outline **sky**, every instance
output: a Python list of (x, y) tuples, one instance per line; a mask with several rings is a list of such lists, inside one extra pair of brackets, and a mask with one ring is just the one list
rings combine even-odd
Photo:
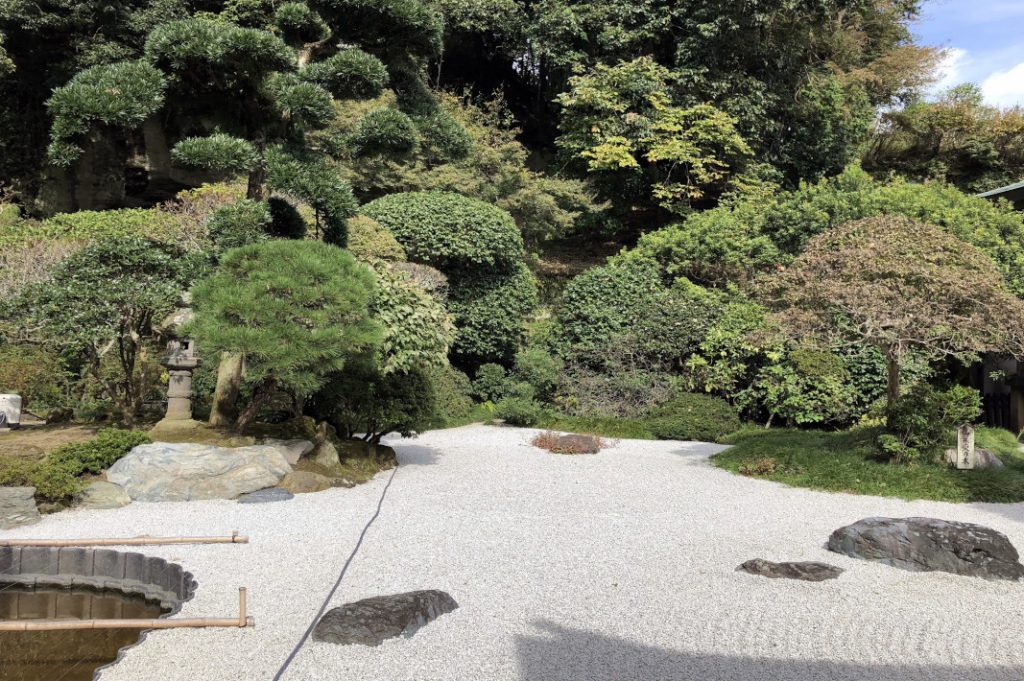
[(938, 46), (946, 49), (947, 53), (940, 67), (940, 79), (936, 86), (936, 91), (966, 82), (972, 82), (981, 86), (987, 103), (1003, 106), (1024, 105), (1024, 0), (924, 0), (922, 17), (912, 28), (920, 44)]

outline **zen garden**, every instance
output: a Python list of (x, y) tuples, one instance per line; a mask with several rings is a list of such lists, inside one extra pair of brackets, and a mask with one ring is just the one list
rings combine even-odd
[(1022, 681), (1024, 671), (1024, 166), (1024, 4), (991, 0), (542, 0), (6, 0), (0, 16), (0, 681)]

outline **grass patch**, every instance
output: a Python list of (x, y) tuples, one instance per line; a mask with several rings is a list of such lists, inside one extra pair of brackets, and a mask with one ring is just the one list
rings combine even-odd
[(957, 502), (1024, 502), (1024, 456), (1020, 453), (1014, 434), (996, 429), (979, 428), (976, 436), (977, 446), (996, 451), (1006, 467), (1000, 470), (959, 471), (939, 464), (907, 466), (893, 464), (880, 457), (875, 443), (879, 430), (874, 428), (863, 428), (840, 432), (803, 431), (786, 429), (744, 429), (728, 437), (734, 446), (712, 458), (713, 463), (726, 470), (800, 487), (844, 493)]

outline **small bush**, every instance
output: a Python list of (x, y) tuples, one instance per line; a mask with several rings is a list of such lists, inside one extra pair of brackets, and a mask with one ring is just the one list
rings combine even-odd
[(51, 452), (44, 460), (47, 465), (65, 468), (77, 476), (87, 473), (98, 473), (108, 468), (138, 445), (150, 443), (151, 439), (144, 432), (110, 428), (106, 428), (99, 431), (92, 440), (64, 445)]
[(496, 417), (513, 426), (527, 427), (535, 425), (542, 420), (544, 413), (543, 407), (530, 396), (522, 395), (513, 395), (504, 398), (496, 404), (495, 411)]
[(514, 366), (516, 377), (532, 386), (539, 399), (546, 400), (552, 395), (558, 383), (560, 373), (563, 367), (562, 360), (541, 347), (531, 346), (523, 349), (516, 353)]
[(511, 381), (507, 370), (499, 364), (489, 363), (480, 366), (473, 381), (474, 396), (483, 401), (498, 402), (507, 395), (511, 387)]
[(764, 476), (774, 474), (779, 466), (778, 461), (771, 457), (762, 457), (739, 466), (738, 472), (744, 475), (753, 476)]
[(273, 197), (268, 200), (268, 205), (271, 221), (268, 229), (269, 235), (276, 238), (293, 239), (301, 239), (305, 237), (307, 230), (306, 222), (296, 208), (289, 202), (278, 197)]
[(347, 248), (358, 260), (371, 263), (379, 261), (394, 262), (404, 261), (406, 257), (405, 250), (392, 234), (386, 230), (374, 220), (365, 216), (356, 216), (348, 220), (348, 241)]
[(210, 238), (219, 250), (226, 250), (264, 241), (270, 238), (268, 230), (272, 222), (272, 214), (267, 203), (247, 199), (243, 199), (235, 203), (218, 209), (211, 216), (208, 226)]
[(363, 206), (362, 213), (376, 220), (399, 240), (405, 248), (410, 260), (434, 266), (448, 274), (467, 268), (509, 266), (521, 261), (524, 251), (522, 237), (513, 219), (507, 212), (485, 202), (448, 192), (406, 192), (384, 196)]
[(375, 156), (396, 157), (401, 158), (413, 153), (419, 147), (419, 133), (412, 120), (408, 115), (394, 109), (382, 108), (370, 112), (361, 119), (356, 129), (349, 138), (348, 143), (354, 155), (360, 158)]
[(69, 377), (62, 365), (58, 355), (40, 347), (27, 345), (0, 345), (0, 393), (14, 393), (22, 396), (24, 408), (35, 407), (54, 407), (63, 403)]
[(926, 383), (921, 382), (899, 397), (887, 411), (887, 432), (879, 436), (878, 443), (883, 452), (899, 463), (936, 462), (955, 429), (964, 424), (973, 422), (981, 414), (981, 397), (977, 390), (962, 386), (957, 386), (945, 391), (938, 390)]
[(701, 394), (686, 393), (678, 396), (656, 411), (647, 419), (652, 432), (658, 439), (715, 442), (740, 428), (741, 423), (733, 407), (723, 399)]

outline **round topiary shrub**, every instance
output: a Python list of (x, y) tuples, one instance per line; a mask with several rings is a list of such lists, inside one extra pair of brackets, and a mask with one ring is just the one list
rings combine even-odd
[(357, 259), (366, 262), (403, 262), (406, 258), (405, 250), (392, 234), (382, 227), (377, 221), (365, 216), (357, 216), (347, 220), (348, 236), (347, 248)]
[(388, 108), (382, 108), (371, 111), (360, 120), (355, 131), (348, 137), (348, 144), (354, 156), (359, 157), (384, 156), (392, 158), (400, 158), (415, 152), (419, 145), (419, 133), (411, 118), (400, 111)]
[(273, 197), (268, 200), (268, 205), (271, 217), (271, 223), (268, 228), (269, 234), (275, 238), (294, 239), (301, 239), (305, 237), (307, 230), (307, 224), (299, 212), (290, 202), (277, 197)]
[(380, 96), (388, 82), (388, 71), (379, 59), (359, 49), (351, 48), (342, 51), (324, 60), (309, 65), (301, 70), (300, 76), (325, 88), (337, 99), (372, 99)]
[(525, 264), (521, 264), (507, 273), (489, 271), (465, 273), (450, 280), (449, 310), (454, 318), (457, 331), (451, 354), (463, 363), (472, 366), (487, 362), (510, 362), (519, 346), (525, 331), (524, 320), (537, 304), (537, 287), (535, 279)]
[(730, 404), (721, 398), (703, 394), (685, 393), (676, 397), (652, 413), (646, 420), (649, 429), (658, 439), (715, 442), (740, 428), (741, 424), (736, 412)]
[(362, 207), (362, 213), (376, 220), (397, 238), (404, 247), (410, 260), (434, 266), (449, 274), (462, 269), (511, 265), (522, 261), (524, 248), (522, 237), (513, 219), (506, 211), (478, 200), (447, 192), (408, 192), (384, 196)]

